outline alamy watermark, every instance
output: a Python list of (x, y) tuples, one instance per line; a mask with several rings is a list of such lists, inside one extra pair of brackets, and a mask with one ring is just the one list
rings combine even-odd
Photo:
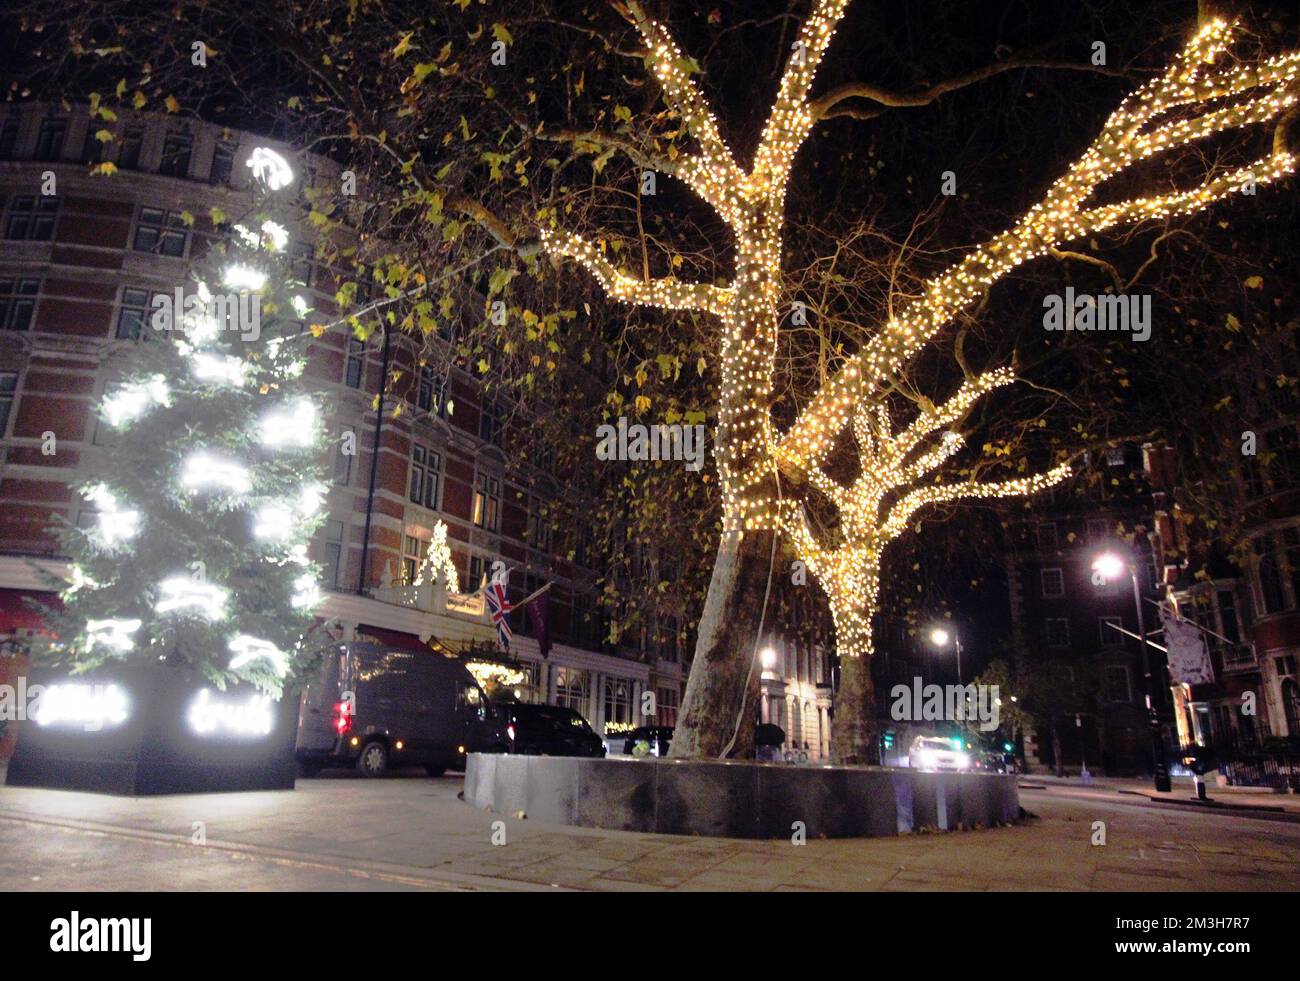
[(1131, 333), (1131, 340), (1138, 342), (1149, 340), (1151, 333), (1151, 295), (1107, 294), (1100, 295), (1076, 294), (1073, 287), (1067, 287), (1064, 294), (1049, 294), (1044, 297), (1043, 325), (1047, 331), (1079, 331), (1088, 332), (1123, 331)]
[(923, 678), (914, 677), (911, 685), (900, 683), (891, 688), (891, 716), (895, 721), (926, 722), (948, 721), (953, 722), (971, 721), (978, 722), (980, 731), (989, 732), (997, 729), (1000, 723), (1000, 705), (999, 686), (978, 684), (952, 685), (923, 684)]
[(697, 471), (702, 470), (706, 448), (705, 425), (657, 424), (629, 424), (627, 417), (619, 416), (617, 425), (603, 424), (597, 428), (598, 443), (596, 449), (597, 460), (606, 461), (616, 460), (637, 462), (667, 460), (685, 461), (686, 470)]
[(243, 341), (256, 341), (260, 336), (261, 297), (258, 293), (249, 291), (212, 294), (201, 291), (186, 296), (183, 287), (177, 286), (171, 294), (161, 292), (153, 297), (150, 325), (156, 331), (182, 331), (188, 334), (214, 334), (226, 330), (237, 332)]

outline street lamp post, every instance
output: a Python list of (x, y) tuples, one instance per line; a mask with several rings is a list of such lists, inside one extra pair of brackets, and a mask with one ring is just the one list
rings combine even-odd
[(1136, 611), (1141, 659), (1145, 688), (1145, 697), (1152, 742), (1154, 784), (1156, 792), (1170, 792), (1171, 781), (1165, 757), (1158, 716), (1154, 702), (1154, 692), (1136, 562), (1108, 552), (1099, 556), (1093, 563), (1093, 569), (1107, 579), (1117, 578), (1127, 568), (1130, 574)]
[(959, 636), (954, 634), (950, 635), (946, 629), (937, 626), (930, 632), (930, 640), (936, 647), (943, 648), (947, 646), (949, 639), (953, 640), (955, 649), (958, 684), (962, 685), (961, 656), (961, 645)]

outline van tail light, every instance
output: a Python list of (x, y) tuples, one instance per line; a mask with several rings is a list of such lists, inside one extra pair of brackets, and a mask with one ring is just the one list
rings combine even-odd
[(333, 724), (337, 734), (341, 736), (345, 735), (352, 729), (352, 706), (350, 702), (339, 702), (334, 705), (334, 715)]
[(509, 739), (513, 741), (516, 737), (516, 733), (515, 728), (513, 724), (509, 724), (506, 728), (506, 731)]

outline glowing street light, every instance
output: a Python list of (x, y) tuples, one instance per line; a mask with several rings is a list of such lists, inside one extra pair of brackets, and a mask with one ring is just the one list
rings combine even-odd
[(1091, 564), (1095, 577), (1101, 577), (1101, 584), (1118, 580), (1127, 569), (1131, 580), (1137, 619), (1139, 645), (1145, 685), (1145, 697), (1152, 740), (1154, 786), (1157, 792), (1167, 792), (1171, 790), (1171, 781), (1165, 760), (1159, 720), (1154, 703), (1153, 686), (1139, 583), (1136, 563), (1113, 551), (1100, 553)]
[(959, 637), (942, 627), (935, 627), (930, 631), (929, 638), (932, 645), (941, 649), (946, 648), (951, 639), (955, 647), (958, 684), (962, 685), (961, 668), (961, 645)]

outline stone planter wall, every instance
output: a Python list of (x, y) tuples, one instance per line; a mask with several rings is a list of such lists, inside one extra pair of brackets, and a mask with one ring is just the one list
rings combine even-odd
[(801, 766), (747, 762), (599, 759), (471, 754), (466, 767), (465, 802), (502, 814), (550, 823), (617, 830), (741, 838), (789, 838), (796, 822), (802, 822), (808, 838), (888, 836), (925, 829), (952, 830), (1010, 823), (1019, 818), (1016, 776), (975, 773), (929, 773), (905, 769)]

